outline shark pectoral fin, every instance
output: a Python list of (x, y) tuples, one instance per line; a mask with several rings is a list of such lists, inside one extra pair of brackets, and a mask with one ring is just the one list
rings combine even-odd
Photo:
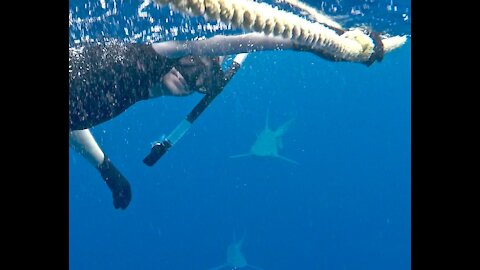
[(224, 264), (213, 268), (207, 269), (210, 270), (218, 270), (223, 268), (227, 266), (227, 264)]
[(275, 157), (279, 158), (294, 164), (299, 165), (299, 163), (295, 161), (280, 155), (276, 155)]
[(262, 268), (248, 264), (247, 266), (254, 269), (263, 270), (263, 268)]
[(246, 154), (242, 154), (234, 155), (230, 156), (230, 158), (237, 158), (250, 156), (253, 154), (249, 153), (244, 153)]

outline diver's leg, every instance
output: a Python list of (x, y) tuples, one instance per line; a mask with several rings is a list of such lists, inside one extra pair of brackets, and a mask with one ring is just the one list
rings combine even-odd
[(128, 206), (131, 200), (131, 189), (128, 181), (105, 155), (91, 133), (88, 129), (71, 131), (69, 135), (70, 141), (70, 146), (79, 153), (86, 159), (96, 168), (98, 169), (102, 177), (112, 192), (114, 207), (124, 209)]
[(77, 152), (90, 162), (96, 169), (101, 165), (104, 160), (105, 155), (97, 143), (88, 129), (80, 130), (71, 131), (69, 135), (70, 146)]

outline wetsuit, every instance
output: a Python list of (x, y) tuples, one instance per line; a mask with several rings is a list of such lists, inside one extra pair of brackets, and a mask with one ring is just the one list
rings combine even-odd
[(129, 107), (135, 103), (149, 98), (149, 88), (160, 82), (161, 77), (171, 70), (174, 61), (156, 53), (150, 45), (115, 42), (111, 42), (103, 44), (88, 44), (78, 48), (70, 48), (69, 53), (69, 118), (70, 130), (86, 129), (102, 123), (113, 118), (123, 112)]

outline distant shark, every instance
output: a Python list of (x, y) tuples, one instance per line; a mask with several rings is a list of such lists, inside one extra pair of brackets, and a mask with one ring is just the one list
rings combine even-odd
[(251, 156), (270, 157), (278, 158), (289, 162), (295, 164), (299, 163), (295, 161), (280, 155), (279, 156), (278, 150), (283, 148), (282, 137), (292, 124), (294, 120), (293, 118), (288, 121), (275, 130), (270, 129), (268, 123), (269, 117), (267, 112), (266, 123), (264, 130), (257, 136), (255, 143), (251, 147), (249, 152), (242, 154), (230, 156), (230, 158), (235, 158)]
[(235, 233), (234, 236), (233, 242), (229, 245), (227, 249), (227, 253), (226, 262), (222, 265), (209, 269), (210, 270), (219, 270), (224, 268), (229, 269), (251, 268), (254, 269), (263, 270), (262, 268), (248, 264), (241, 250), (245, 236), (245, 232), (241, 239), (240, 239), (237, 243)]

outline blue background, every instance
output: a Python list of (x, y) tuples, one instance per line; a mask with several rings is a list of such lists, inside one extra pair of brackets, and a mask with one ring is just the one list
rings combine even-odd
[[(152, 169), (141, 163), (152, 143), (171, 131), (201, 97), (198, 93), (187, 97), (163, 97), (138, 103), (118, 117), (91, 130), (101, 147), (132, 184), (133, 200), (126, 211), (113, 209), (111, 194), (96, 169), (74, 151), (70, 150), (69, 259), (70, 269), (208, 269), (224, 263), (226, 248), (236, 232), (238, 238), (245, 232), (244, 253), (249, 263), (266, 269), (410, 269), (410, 186), (410, 131), (410, 40), (403, 47), (386, 55), (383, 61), (368, 67), (355, 63), (330, 63), (311, 54), (287, 51), (253, 53), (221, 94), (195, 123), (187, 134)], [(269, 111), (270, 126), (276, 128), (294, 116), (295, 121), (283, 138), (284, 147), (279, 153), (301, 163), (297, 166), (279, 159), (252, 157), (229, 159), (230, 155), (247, 152), (265, 123)], [(140, 1), (130, 1), (121, 11), (134, 13)], [(409, 34), (409, 22), (398, 21), (397, 32)], [(70, 1), (71, 11), (76, 14), (73, 6), (80, 4)], [(71, 29), (78, 34), (88, 30)], [(349, 1), (352, 6), (363, 1)]]

